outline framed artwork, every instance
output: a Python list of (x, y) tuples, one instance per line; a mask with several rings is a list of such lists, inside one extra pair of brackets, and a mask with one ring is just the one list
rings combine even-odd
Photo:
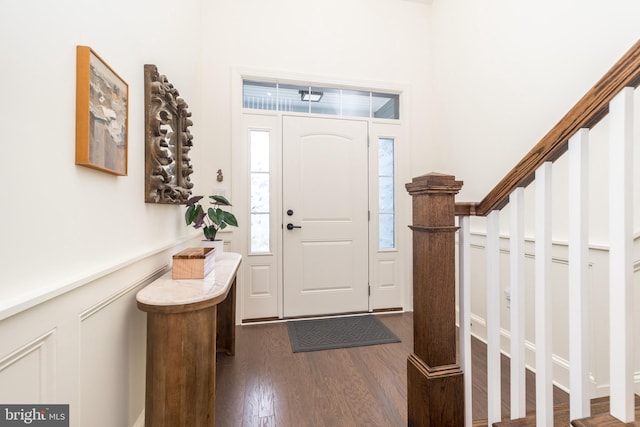
[(101, 58), (89, 47), (82, 46), (77, 46), (76, 101), (76, 164), (99, 170), (116, 175), (126, 176), (128, 159), (128, 84)]

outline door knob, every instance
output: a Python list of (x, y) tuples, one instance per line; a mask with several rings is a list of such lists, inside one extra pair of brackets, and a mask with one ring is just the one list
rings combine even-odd
[(303, 228), (300, 226), (295, 226), (291, 223), (288, 223), (286, 227), (287, 227), (288, 230), (291, 230), (295, 228)]

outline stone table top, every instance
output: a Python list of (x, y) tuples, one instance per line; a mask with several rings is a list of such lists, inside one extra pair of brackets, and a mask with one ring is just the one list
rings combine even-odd
[(176, 312), (202, 308), (217, 304), (224, 300), (233, 282), (242, 258), (240, 254), (229, 252), (216, 255), (214, 270), (203, 279), (172, 279), (172, 272), (169, 271), (138, 292), (136, 298), (139, 308), (144, 311)]

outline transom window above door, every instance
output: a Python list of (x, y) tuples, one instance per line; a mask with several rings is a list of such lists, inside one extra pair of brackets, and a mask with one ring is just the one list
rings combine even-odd
[(337, 88), (278, 83), (249, 80), (243, 80), (243, 107), (249, 109), (267, 110), (300, 113), (325, 114), (329, 115), (391, 119), (400, 119), (399, 94)]

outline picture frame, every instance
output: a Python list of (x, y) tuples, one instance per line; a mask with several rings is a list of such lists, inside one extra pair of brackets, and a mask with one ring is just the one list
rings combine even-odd
[(77, 46), (76, 91), (76, 164), (95, 169), (115, 175), (126, 176), (128, 172), (128, 111), (129, 103), (128, 84), (95, 52), (88, 46)]

